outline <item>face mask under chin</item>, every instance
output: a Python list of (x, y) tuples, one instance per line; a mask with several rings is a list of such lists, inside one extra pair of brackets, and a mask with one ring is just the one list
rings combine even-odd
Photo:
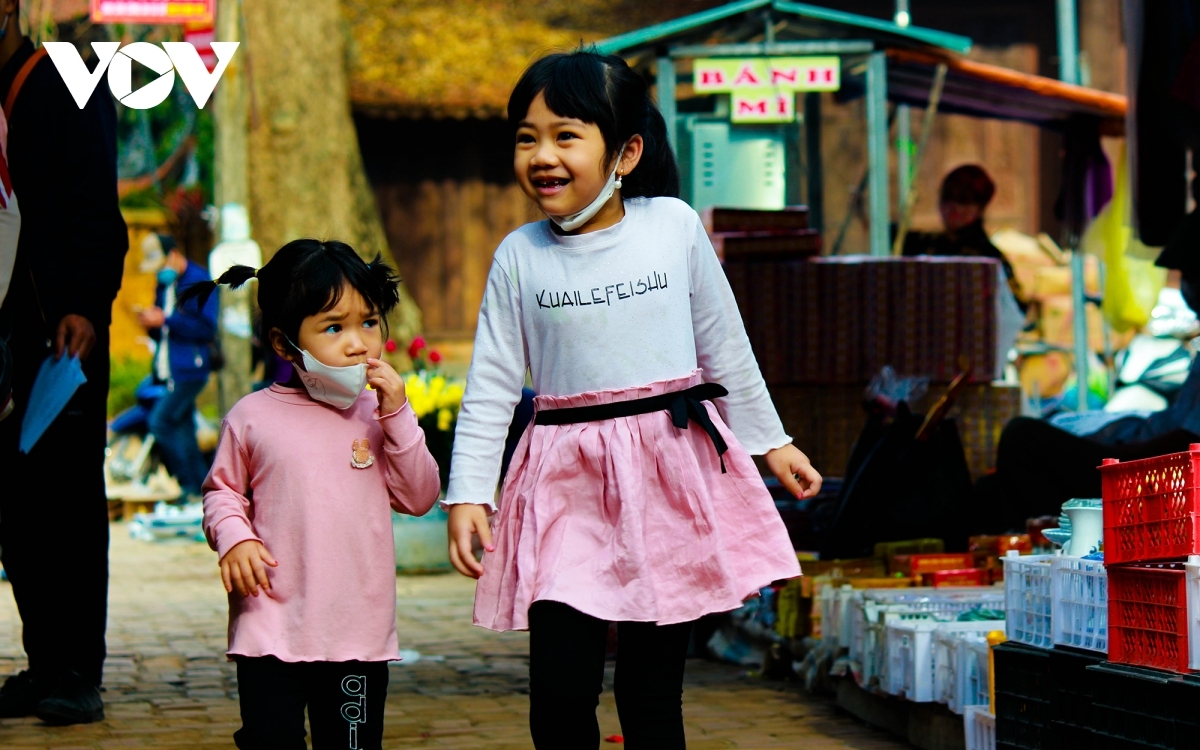
[(292, 364), (311, 399), (330, 405), (340, 410), (345, 410), (352, 407), (366, 387), (367, 381), (367, 365), (364, 363), (342, 367), (335, 367), (324, 364), (318, 360), (306, 350), (301, 349), (288, 339), (288, 343), (302, 355), (303, 367), (293, 360)]
[[(584, 225), (596, 215), (612, 196), (615, 191), (622, 187), (622, 180), (616, 176), (620, 165), (619, 158), (606, 182), (595, 199), (587, 206), (579, 212), (565, 216), (547, 215), (562, 231), (572, 231)], [(624, 145), (620, 152), (624, 153)]]

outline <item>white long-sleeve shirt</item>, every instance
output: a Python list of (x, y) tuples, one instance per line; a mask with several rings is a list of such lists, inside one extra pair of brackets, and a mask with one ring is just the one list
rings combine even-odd
[(559, 236), (546, 221), (524, 225), (506, 237), (495, 253), (479, 315), (474, 351), (456, 434), (446, 503), (492, 504), (507, 432), (528, 370), (536, 393), (562, 396), (601, 390), (622, 389), (687, 375), (701, 367), (706, 381), (722, 384), (730, 393), (715, 402), (722, 417), (748, 452), (759, 455), (790, 442), (771, 401), (747, 337), (734, 297), (698, 215), (685, 203), (674, 198), (627, 199), (624, 219), (612, 227), (581, 235)]

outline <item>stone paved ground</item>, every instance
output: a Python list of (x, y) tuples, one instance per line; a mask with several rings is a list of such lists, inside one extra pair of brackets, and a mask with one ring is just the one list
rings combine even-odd
[[(225, 600), (212, 553), (201, 543), (153, 544), (130, 540), (123, 525), (113, 526), (109, 640), (105, 699), (108, 720), (98, 725), (50, 729), (33, 719), (0, 721), (0, 748), (73, 750), (77, 748), (187, 748), (231, 750), (231, 734), (239, 726), (234, 669), (225, 659)], [(469, 626), (472, 583), (456, 575), (398, 578), (401, 647), (418, 651), (423, 657), (411, 664), (393, 666), (387, 708), (385, 748), (478, 748), (527, 750), (527, 639), (524, 633), (494, 634)], [(690, 750), (741, 748), (787, 748), (884, 750), (906, 746), (834, 710), (830, 703), (808, 697), (796, 687), (752, 678), (736, 667), (696, 660), (689, 662), (685, 708)], [(0, 586), (0, 679), (23, 667), (19, 619), (6, 583)], [(605, 736), (619, 732), (611, 691), (604, 692), (600, 715)]]

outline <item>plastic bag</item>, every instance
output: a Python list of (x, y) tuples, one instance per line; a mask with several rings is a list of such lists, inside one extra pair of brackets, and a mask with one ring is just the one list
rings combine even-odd
[(1081, 241), (1082, 250), (1100, 257), (1105, 265), (1102, 312), (1112, 329), (1121, 332), (1146, 325), (1157, 302), (1159, 293), (1166, 281), (1167, 270), (1155, 267), (1153, 260), (1145, 259), (1148, 254), (1144, 245), (1134, 236), (1130, 222), (1130, 186), (1128, 176), (1126, 147), (1123, 143), (1117, 162), (1115, 189), (1112, 199), (1088, 227)]

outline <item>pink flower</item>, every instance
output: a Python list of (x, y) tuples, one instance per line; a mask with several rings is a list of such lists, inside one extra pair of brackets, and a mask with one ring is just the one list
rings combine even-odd
[(426, 348), (426, 343), (423, 337), (417, 336), (410, 344), (407, 351), (410, 358), (416, 358), (419, 352)]
[(431, 350), (429, 354), (429, 358), (430, 362), (436, 365), (442, 361), (442, 356), (439, 352), (435, 350)]
[(391, 353), (396, 351), (397, 345), (395, 341), (391, 339), (386, 341), (384, 348), (387, 352)]

